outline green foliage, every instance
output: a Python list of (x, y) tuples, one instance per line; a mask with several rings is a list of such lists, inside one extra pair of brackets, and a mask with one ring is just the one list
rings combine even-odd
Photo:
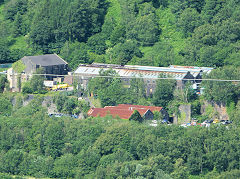
[(1, 40), (0, 45), (0, 62), (3, 63), (11, 61), (10, 56), (10, 52), (7, 42), (3, 40)]
[(161, 112), (157, 111), (153, 111), (154, 116), (154, 120), (161, 121), (162, 121), (163, 117)]
[(17, 95), (15, 99), (15, 104), (14, 109), (16, 110), (22, 107), (23, 105), (23, 99), (21, 95)]
[(12, 67), (14, 71), (18, 73), (22, 73), (26, 67), (21, 60), (18, 60), (18, 61), (12, 64)]
[[(231, 66), (216, 69), (205, 78), (228, 79), (239, 79), (239, 20), (239, 1), (207, 0), (105, 0), (55, 0), (47, 1), (8, 0), (0, 3), (0, 63), (15, 62), (25, 55), (32, 55), (46, 53), (58, 53), (69, 62), (70, 67), (74, 69), (81, 63), (103, 62), (121, 64), (167, 66), (171, 64), (182, 65), (210, 66), (214, 67)], [(41, 107), (41, 99), (34, 99), (28, 106), (22, 107), (20, 102), (13, 111), (11, 101), (1, 93), (0, 102), (0, 170), (13, 175), (28, 175), (40, 178), (156, 178), (201, 178), (235, 178), (239, 176), (239, 108), (239, 83), (208, 81), (204, 81), (201, 86), (205, 88), (203, 97), (212, 102), (227, 104), (230, 119), (234, 121), (233, 128), (230, 124), (227, 129), (221, 126), (213, 127), (209, 129), (193, 127), (185, 129), (174, 126), (162, 126), (152, 127), (109, 118), (80, 120), (49, 118), (46, 114), (46, 110)], [(146, 99), (142, 80), (133, 79), (129, 88), (126, 88), (113, 71), (102, 72), (102, 76), (109, 75), (114, 78), (98, 78), (92, 79), (89, 85), (89, 91), (94, 93), (101, 101), (102, 105), (114, 105), (122, 103), (148, 104), (150, 99)], [(183, 102), (191, 102), (193, 117), (200, 114), (200, 104), (193, 95), (192, 91), (187, 88), (174, 96), (175, 82), (166, 80), (158, 81), (156, 92), (151, 100), (155, 105), (168, 106), (170, 113), (177, 112), (178, 105)], [(58, 96), (55, 100), (59, 111), (71, 114), (76, 114), (88, 111), (88, 105), (84, 102), (65, 96)], [(33, 77), (31, 81), (23, 86), (23, 93), (42, 93), (42, 78)], [(212, 118), (217, 115), (210, 106), (201, 118), (206, 119)], [(13, 65), (16, 72), (21, 73), (24, 69), (22, 65), (17, 63)], [(4, 87), (5, 79), (0, 76), (1, 92)], [(0, 177), (12, 178), (10, 175), (0, 174)]]
[[(62, 48), (60, 53), (63, 58), (68, 60), (70, 67), (73, 69), (77, 68), (80, 63), (89, 63), (90, 56), (88, 52), (89, 48), (88, 44), (76, 42), (75, 43), (71, 43), (67, 41)], [(92, 48), (94, 49), (95, 47), (93, 46)], [(91, 44), (94, 45), (98, 45), (96, 44)], [(96, 48), (98, 48), (97, 46)]]
[(76, 165), (76, 158), (71, 154), (67, 154), (63, 155), (59, 158), (55, 160), (54, 165), (53, 171), (55, 176), (58, 178), (63, 178), (72, 177), (74, 178), (75, 171), (74, 169)]
[(23, 94), (29, 94), (33, 93), (33, 91), (32, 86), (30, 81), (26, 82), (23, 84), (22, 91)]
[(94, 78), (90, 80), (88, 87), (89, 92), (95, 94), (93, 95), (97, 95), (101, 102), (101, 105), (104, 106), (115, 106), (113, 105), (124, 103), (129, 100), (128, 97), (127, 93), (122, 84), (121, 80), (119, 78), (115, 78), (113, 77), (117, 77), (116, 73), (114, 70), (110, 69), (111, 70), (102, 70), (98, 73), (100, 73), (100, 76), (111, 76), (108, 78), (104, 78), (98, 77), (100, 78)]
[(143, 119), (139, 112), (136, 110), (134, 110), (134, 111), (130, 118), (129, 117), (129, 121), (134, 121), (143, 122)]
[[(32, 55), (46, 53), (60, 53), (69, 63), (71, 68), (75, 68), (81, 63), (103, 62), (125, 64), (130, 61), (135, 64), (162, 66), (168, 66), (169, 64), (207, 66), (239, 65), (238, 58), (239, 49), (237, 45), (239, 37), (239, 1), (185, 0), (178, 0), (174, 1), (162, 0), (134, 0), (128, 1), (124, 0), (120, 1), (116, 0), (73, 0), (59, 1), (53, 0), (49, 1), (45, 0), (40, 2), (36, 1), (18, 0), (10, 0), (5, 2), (1, 5), (0, 24), (0, 35), (3, 39), (0, 43), (0, 61), (7, 62), (15, 61), (26, 55)], [(146, 47), (149, 48), (148, 53), (142, 55), (137, 48), (143, 49)], [(92, 57), (89, 53), (93, 53), (97, 55), (103, 55), (100, 59)], [(137, 41), (137, 45), (127, 43), (130, 41)], [(152, 47), (157, 43), (156, 48)]]
[(174, 91), (174, 96), (175, 100), (181, 103), (188, 103), (193, 101), (197, 99), (196, 91), (193, 89), (192, 84), (191, 82), (184, 82), (186, 83), (182, 85), (184, 86), (180, 88), (176, 88)]
[[(213, 81), (204, 81), (202, 85), (205, 89), (204, 90), (204, 95), (207, 100), (212, 101), (219, 103), (227, 104), (231, 102), (231, 101), (235, 101), (238, 99), (235, 97), (239, 95), (238, 84), (232, 83), (233, 82)], [(213, 70), (209, 75), (206, 75), (207, 78), (214, 79), (218, 78), (219, 79), (230, 79), (228, 80), (234, 79), (238, 79), (239, 77), (239, 70), (233, 67), (223, 67), (225, 68), (221, 68)]]
[(194, 100), (196, 101), (191, 102), (191, 116), (194, 117), (199, 116), (201, 113), (201, 104), (199, 100)]
[(97, 34), (96, 34), (92, 36), (88, 39), (87, 43), (91, 50), (93, 52), (100, 55), (105, 53), (105, 51), (107, 47), (105, 43), (105, 39), (106, 40), (103, 34), (99, 33)]
[[(144, 101), (146, 96), (145, 93), (146, 92), (144, 83), (143, 79), (139, 78), (132, 78), (130, 81), (130, 87), (127, 92), (129, 94), (130, 94), (128, 98), (132, 104), (141, 104), (141, 102), (143, 99)], [(143, 103), (142, 105), (144, 105)]]
[(130, 40), (126, 41), (127, 42), (117, 44), (110, 52), (110, 59), (112, 63), (121, 64), (119, 65), (124, 65), (128, 63), (134, 56), (138, 57), (142, 57), (142, 54), (138, 47), (137, 43), (134, 41)]
[(28, 90), (28, 92), (32, 92), (40, 94), (43, 94), (47, 92), (44, 86), (44, 82), (45, 78), (44, 75), (34, 75), (35, 74), (44, 74), (44, 70), (42, 68), (38, 68), (40, 69), (37, 69), (36, 73), (34, 73), (31, 79), (30, 80), (30, 86), (31, 88), (28, 87), (29, 83), (24, 84), (27, 85), (24, 90), (25, 94)]
[(15, 174), (19, 173), (19, 164), (22, 162), (23, 158), (23, 152), (20, 150), (12, 149), (8, 151), (3, 157), (0, 163), (1, 172), (2, 171), (6, 173), (10, 173)]
[(5, 86), (6, 88), (7, 79), (5, 75), (0, 75), (0, 93), (3, 93)]
[(194, 29), (199, 26), (201, 25), (201, 17), (199, 13), (198, 14), (197, 10), (190, 8), (186, 8), (181, 14), (179, 20), (178, 25), (182, 28), (184, 33), (186, 37), (190, 35), (192, 32), (193, 34)]
[(139, 42), (144, 46), (150, 46), (154, 44), (154, 43), (158, 41), (158, 37), (160, 29), (158, 27), (157, 22), (156, 24), (155, 10), (151, 4), (147, 3), (144, 3), (140, 5), (138, 17), (136, 19), (134, 18), (127, 24), (126, 25), (126, 37), (129, 39), (137, 40)]
[(115, 27), (111, 34), (110, 39), (111, 44), (115, 45), (124, 41), (124, 37), (126, 32), (125, 31), (125, 27), (121, 25), (119, 25)]
[(0, 167), (1, 171), (12, 175), (29, 176), (40, 178), (81, 178), (85, 177), (110, 178), (114, 178), (118, 177), (125, 178), (159, 178), (192, 178), (197, 177), (224, 178), (228, 177), (233, 178), (239, 174), (239, 154), (238, 150), (239, 142), (238, 138), (239, 128), (237, 124), (233, 126), (229, 125), (228, 128), (220, 126), (212, 126), (210, 130), (206, 128), (200, 127), (181, 128), (177, 126), (159, 125), (156, 127), (150, 127), (144, 123), (140, 123), (117, 120), (109, 118), (90, 118), (83, 120), (73, 120), (69, 118), (51, 118), (46, 115), (46, 111), (41, 106), (41, 99), (36, 98), (28, 105), (15, 110), (12, 116), (4, 117), (0, 117)]
[(69, 97), (64, 93), (59, 93), (55, 95), (54, 94), (53, 100), (56, 105), (58, 111), (61, 112), (69, 114), (73, 114), (86, 113), (89, 109), (89, 104), (84, 101), (78, 101), (77, 98), (73, 97)]
[(158, 81), (157, 79), (157, 84), (155, 92), (153, 95), (152, 101), (155, 106), (160, 106), (165, 108), (171, 100), (173, 100), (174, 95), (173, 94), (175, 87), (175, 80), (163, 80), (159, 79)]
[(6, 97), (4, 96), (0, 96), (0, 116), (3, 115), (7, 115), (7, 116), (11, 114), (12, 110), (12, 104), (10, 100)]

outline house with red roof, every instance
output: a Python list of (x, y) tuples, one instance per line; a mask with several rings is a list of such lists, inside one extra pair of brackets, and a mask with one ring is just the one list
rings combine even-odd
[(170, 121), (169, 120), (169, 115), (167, 111), (163, 108), (162, 107), (150, 106), (137, 105), (125, 104), (120, 104), (116, 107), (123, 109), (128, 109), (137, 110), (144, 109), (148, 109), (153, 112), (156, 111), (160, 112), (162, 115), (164, 120)]
[(87, 112), (88, 116), (97, 117), (104, 117), (108, 115), (110, 115), (115, 118), (118, 117), (122, 119), (129, 119), (133, 113), (133, 111), (129, 110), (117, 109), (111, 108), (107, 109), (109, 108), (92, 108)]
[(97, 116), (101, 117), (105, 117), (107, 115), (112, 115), (114, 118), (118, 116), (119, 118), (124, 119), (129, 119), (135, 110), (136, 110), (139, 112), (143, 119), (148, 120), (153, 120), (154, 116), (153, 112), (156, 111), (160, 112), (163, 116), (163, 119), (168, 120), (169, 120), (169, 116), (166, 110), (165, 110), (161, 107), (150, 106), (136, 105), (124, 104), (120, 104), (117, 106), (106, 106), (103, 108), (91, 108), (88, 112), (88, 116), (97, 117)]

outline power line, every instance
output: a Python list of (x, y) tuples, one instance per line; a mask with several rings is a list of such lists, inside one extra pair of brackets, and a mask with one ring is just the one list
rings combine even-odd
[[(220, 79), (202, 79), (188, 79), (182, 78), (164, 77), (160, 77), (154, 78), (150, 77), (132, 76), (104, 76), (96, 75), (98, 76), (84, 75), (77, 74), (67, 75), (49, 74), (32, 74), (27, 76), (47, 76), (60, 77), (64, 77), (68, 76), (77, 77), (94, 78), (109, 78), (126, 79), (133, 79), (137, 78), (140, 79), (144, 79), (165, 80), (173, 80), (190, 81), (210, 81), (227, 82), (240, 82), (240, 80), (235, 79), (237, 80)], [(10, 75), (16, 76), (21, 74), (23, 73), (15, 73), (13, 74)], [(25, 75), (27, 75), (26, 73)]]

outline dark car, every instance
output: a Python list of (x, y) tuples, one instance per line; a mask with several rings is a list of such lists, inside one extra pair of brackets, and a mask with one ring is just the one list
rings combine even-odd
[(170, 122), (168, 120), (164, 119), (160, 122), (163, 124), (170, 124)]
[(233, 121), (225, 120), (221, 120), (220, 123), (226, 125), (233, 123), (231, 122)]

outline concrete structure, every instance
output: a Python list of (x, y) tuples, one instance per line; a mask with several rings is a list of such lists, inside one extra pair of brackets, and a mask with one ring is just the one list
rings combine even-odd
[(19, 87), (17, 84), (18, 79), (16, 78), (21, 78), (21, 82), (23, 82), (28, 81), (37, 70), (37, 69), (42, 68), (44, 73), (47, 80), (52, 80), (55, 78), (57, 78), (62, 75), (66, 75), (68, 72), (68, 63), (56, 54), (47, 54), (49, 55), (31, 56), (26, 56), (21, 59), (21, 60), (25, 66), (25, 67), (24, 71), (20, 74), (15, 73), (13, 69), (11, 68), (9, 69), (7, 73), (7, 77), (10, 83), (10, 88), (13, 92), (16, 91), (20, 91)]
[(157, 67), (149, 66), (127, 65), (123, 66), (119, 65), (109, 64), (94, 63), (90, 65), (81, 64), (74, 73), (74, 80), (76, 80), (82, 88), (86, 89), (89, 79), (99, 75), (100, 70), (107, 70), (112, 69), (117, 72), (126, 86), (129, 86), (131, 78), (137, 77), (141, 77), (146, 85), (146, 94), (149, 95), (155, 91), (156, 85), (156, 80), (161, 76), (176, 79), (177, 81), (177, 86), (178, 88), (182, 88), (187, 81), (183, 79), (193, 79), (190, 81), (194, 84), (202, 82), (201, 81), (203, 71), (201, 68), (197, 69), (188, 68), (171, 66), (169, 67)]
[(173, 123), (176, 124), (184, 124), (191, 123), (191, 105), (187, 104), (185, 104), (187, 105), (184, 104), (180, 105), (178, 109), (179, 111), (179, 115), (174, 114), (176, 115), (174, 115)]

